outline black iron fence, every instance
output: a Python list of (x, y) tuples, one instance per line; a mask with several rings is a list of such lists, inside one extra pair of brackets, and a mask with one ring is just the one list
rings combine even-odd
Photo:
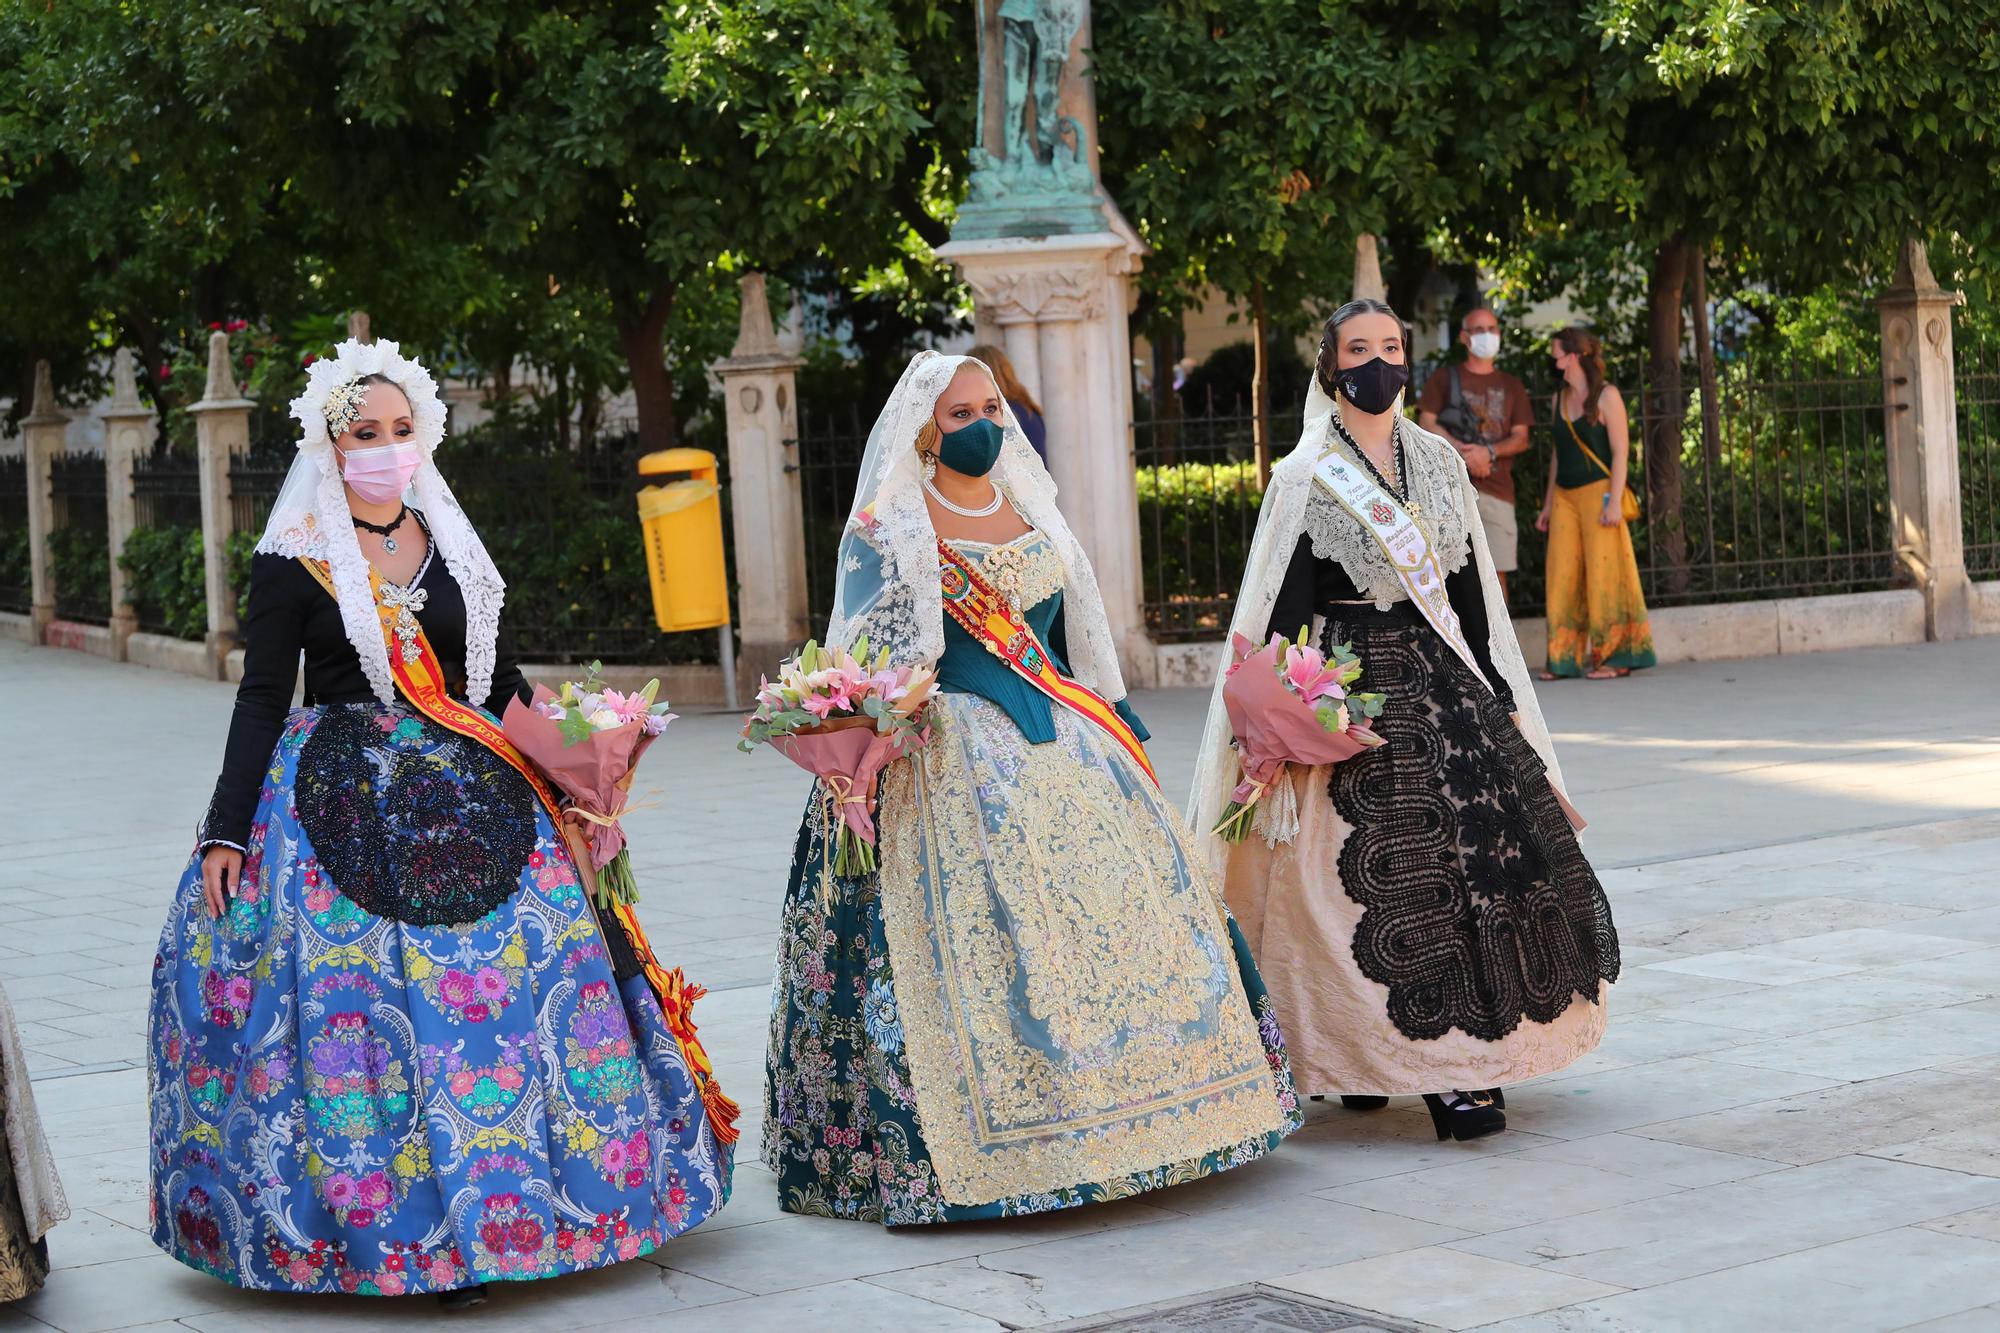
[(853, 499), (870, 428), (854, 406), (843, 416), (811, 417), (802, 404), (800, 433), (791, 467), (800, 475), (807, 580), (812, 632), (823, 632), (832, 610), (837, 552)]
[[(1220, 402), (1209, 394), (1184, 406), (1183, 414), (1134, 423), (1134, 447), (1141, 547), (1142, 601), (1148, 630), (1157, 641), (1191, 641), (1218, 638), (1225, 632), (1245, 566), (1263, 492), (1255, 460), (1256, 416), (1242, 399)], [(1272, 455), (1279, 458), (1297, 442), (1303, 404), (1271, 413)]]
[(134, 526), (140, 529), (199, 528), (202, 523), (198, 458), (190, 452), (178, 450), (164, 441), (133, 461), (131, 489), (134, 506)]
[[(445, 442), (437, 460), (509, 586), (503, 623), (524, 660), (548, 662), (704, 663), (717, 661), (718, 643), (715, 631), (662, 634), (657, 630), (635, 496), (644, 479), (636, 472), (640, 449), (633, 434), (602, 432), (592, 446), (567, 449), (541, 436), (485, 431)], [(733, 536), (724, 518), (725, 557), (733, 570)], [(727, 476), (720, 501), (727, 513)]]
[[(1613, 373), (1628, 405), (1634, 449), (1631, 475), (1648, 503), (1632, 535), (1648, 603), (1659, 606), (1866, 590), (1891, 586), (1895, 572), (1888, 522), (1883, 383), (1873, 368), (1841, 364), (1760, 366), (1740, 361), (1719, 366), (1712, 411), (1704, 413), (1696, 366), (1686, 367), (1679, 390), (1658, 394), (1640, 367)], [(1244, 404), (1207, 402), (1179, 417), (1137, 422), (1134, 429), (1146, 620), (1154, 639), (1186, 641), (1216, 637), (1227, 624), (1262, 498), (1253, 455), (1255, 419)], [(1543, 543), (1535, 527), (1554, 446), (1553, 380), (1528, 383), (1534, 419), (1530, 451), (1513, 462), (1521, 566), (1512, 581), (1511, 601), (1523, 615), (1538, 611), (1543, 599)], [(1300, 407), (1272, 414), (1272, 455), (1279, 458), (1298, 441)], [(1648, 442), (1673, 438), (1668, 424), (1679, 427), (1676, 469), (1647, 468)], [(2000, 398), (2000, 381), (1991, 381), (1986, 399)], [(1678, 486), (1678, 504), (1656, 503)]]
[(1973, 340), (1956, 346), (1956, 382), (1961, 498), (1964, 520), (1965, 559), (1969, 574), (1976, 580), (2000, 577), (2000, 343)]
[[(281, 435), (258, 438), (247, 452), (231, 458), (229, 468), (229, 488), (232, 510), (232, 526), (235, 531), (260, 534), (297, 453), (295, 443)], [(197, 490), (197, 519), (199, 523)]]
[(19, 454), (0, 458), (0, 611), (26, 613), (32, 608), (31, 541), (28, 517), (28, 474), (25, 457)]
[(105, 460), (101, 454), (78, 451), (59, 454), (51, 458), (52, 529), (47, 540), (55, 585), (56, 615), (64, 619), (103, 624), (109, 617), (108, 519)]

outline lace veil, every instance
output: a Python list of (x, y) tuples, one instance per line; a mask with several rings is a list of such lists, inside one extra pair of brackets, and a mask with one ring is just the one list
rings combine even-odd
[[(932, 663), (943, 654), (943, 614), (935, 531), (923, 494), (917, 437), (932, 416), (938, 399), (964, 365), (988, 369), (976, 359), (926, 351), (913, 357), (870, 433), (847, 526), (839, 545), (833, 610), (825, 641), (848, 646), (864, 633), (878, 647), (888, 647), (893, 663)], [(1076, 679), (1112, 702), (1123, 699), (1126, 692), (1095, 574), (1057, 505), (1055, 484), (1003, 401), (1004, 441), (991, 478), (1019, 514), (1052, 544), (1065, 567), (1064, 620), (1069, 665)]]
[(325, 415), (328, 398), (339, 387), (370, 374), (382, 374), (401, 388), (411, 404), (415, 441), (426, 454), (406, 493), (406, 503), (423, 514), (438, 551), (461, 589), (466, 608), (467, 700), (477, 706), (490, 694), (505, 583), (435, 463), (434, 454), (446, 431), (447, 411), (431, 373), (419, 362), (402, 356), (396, 341), (364, 343), (349, 339), (333, 355), (310, 366), (307, 389), (289, 405), (301, 428), (297, 453), (256, 550), (288, 557), (305, 557), (328, 562), (346, 634), (378, 699), (386, 705), (395, 702), (394, 683), (369, 581), (369, 566), (356, 538)]
[[(1263, 500), (1230, 630), (1256, 641), (1263, 635), (1299, 536), (1311, 532), (1315, 554), (1340, 562), (1361, 590), (1384, 606), (1406, 597), (1374, 543), (1328, 501), (1312, 483), (1314, 464), (1337, 439), (1331, 427), (1336, 406), (1314, 377), (1309, 391), (1299, 444), (1274, 466)], [(1562, 786), (1560, 769), (1493, 567), (1469, 474), (1449, 442), (1406, 421), (1399, 422), (1413, 497), (1429, 497), (1423, 508), (1443, 568), (1456, 571), (1475, 549), (1482, 569), (1491, 658), (1513, 693), (1523, 733), (1547, 764), (1551, 781)], [(1232, 734), (1222, 699), (1223, 672), (1230, 658), (1226, 645), (1220, 656), (1187, 812), (1213, 873), (1223, 875), (1229, 844), (1207, 833), (1220, 816), (1239, 777)], [(1280, 841), (1290, 821), (1280, 808), (1272, 811), (1277, 829), (1266, 833)], [(1291, 790), (1282, 782), (1273, 789), (1274, 798)]]

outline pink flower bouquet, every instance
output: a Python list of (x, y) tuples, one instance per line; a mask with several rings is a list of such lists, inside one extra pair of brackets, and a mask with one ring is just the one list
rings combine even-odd
[(833, 872), (847, 877), (876, 869), (875, 827), (866, 796), (874, 779), (889, 762), (922, 747), (930, 737), (920, 715), (938, 687), (933, 671), (920, 666), (889, 667), (886, 648), (870, 660), (870, 646), (865, 636), (851, 650), (825, 647), (809, 640), (797, 657), (781, 664), (777, 681), (761, 681), (756, 708), (745, 723), (739, 748), (747, 753), (763, 742), (817, 777), (839, 824), (833, 861)]
[(1345, 646), (1335, 647), (1331, 664), (1309, 641), (1304, 629), (1295, 643), (1276, 636), (1260, 649), (1240, 633), (1233, 638), (1234, 661), (1225, 674), (1223, 699), (1241, 757), (1241, 778), (1213, 833), (1233, 843), (1244, 840), (1258, 805), (1289, 762), (1309, 766), (1334, 763), (1386, 742), (1370, 728), (1370, 720), (1381, 713), (1384, 696), (1349, 691), (1362, 675), (1361, 661)]
[(571, 840), (587, 843), (587, 857), (578, 854), (579, 869), (596, 881), (595, 899), (601, 908), (637, 901), (636, 883), (619, 816), (626, 809), (631, 782), (639, 759), (675, 717), (664, 701), (656, 702), (659, 685), (657, 678), (635, 693), (606, 689), (599, 678), (600, 664), (591, 663), (585, 681), (564, 683), (559, 693), (537, 685), (532, 704), (510, 699), (501, 723), (508, 738), (572, 803), (564, 812), (567, 823), (588, 825), (588, 831)]

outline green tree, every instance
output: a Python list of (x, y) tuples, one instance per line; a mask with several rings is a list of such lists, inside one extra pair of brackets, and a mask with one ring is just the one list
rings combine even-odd
[[(1537, 274), (1541, 291), (1643, 275), (1648, 373), (1646, 464), (1656, 551), (1685, 578), (1685, 538), (1676, 523), (1681, 508), (1683, 306), (1713, 265), (1737, 282), (1798, 294), (1830, 281), (1860, 286), (1885, 277), (1904, 235), (1944, 242), (1990, 267), (2000, 247), (2000, 224), (1991, 205), (2000, 184), (2000, 112), (1989, 93), (2000, 59), (2000, 32), (1987, 5), (1937, 6), (1912, 0), (1814, 0), (1781, 6), (1740, 0), (1615, 0), (1576, 11), (1576, 38), (1544, 71), (1554, 97), (1536, 104), (1549, 151), (1509, 192), (1516, 223), (1491, 233)], [(1567, 105), (1582, 114), (1567, 122), (1556, 110)]]

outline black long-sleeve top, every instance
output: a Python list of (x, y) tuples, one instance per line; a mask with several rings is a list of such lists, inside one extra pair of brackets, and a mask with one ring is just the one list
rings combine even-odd
[[(1344, 614), (1351, 618), (1376, 614), (1374, 603), (1363, 594), (1340, 563), (1313, 555), (1310, 534), (1302, 534), (1288, 565), (1266, 631), (1265, 642), (1274, 634), (1292, 638), (1318, 614), (1338, 619)], [(1495, 666), (1490, 655), (1490, 627), (1483, 590), (1484, 574), (1475, 549), (1464, 565), (1445, 579), (1447, 596), (1475, 658), (1503, 707), (1513, 710), (1512, 690)], [(1421, 623), (1422, 617), (1413, 604), (1397, 603), (1409, 612), (1413, 623)], [(1359, 607), (1336, 604), (1366, 602)]]
[[(221, 772), (200, 835), (201, 842), (246, 847), (263, 779), (290, 707), (303, 651), (306, 705), (377, 701), (357, 654), (347, 638), (337, 602), (298, 560), (272, 554), (253, 556), (245, 634), (244, 674), (238, 689)], [(428, 595), (418, 617), (457, 698), (464, 699), (465, 605), (458, 583), (433, 547), (415, 581)], [(528, 701), (533, 693), (521, 673), (509, 636), (503, 630), (497, 648), (492, 690), (484, 706), (498, 714), (512, 694)]]

